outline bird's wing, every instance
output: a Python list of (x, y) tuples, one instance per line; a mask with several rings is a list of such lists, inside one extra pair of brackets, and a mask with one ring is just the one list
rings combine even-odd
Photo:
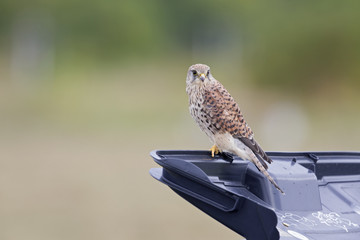
[(215, 126), (218, 131), (225, 131), (229, 133), (234, 136), (241, 137), (252, 138), (253, 133), (249, 126), (247, 125), (238, 105), (221, 83), (217, 82), (208, 87), (205, 91), (204, 106), (205, 112), (209, 115), (213, 125)]
[(253, 137), (253, 133), (251, 129), (247, 124), (244, 118), (238, 105), (229, 93), (224, 87), (221, 83), (217, 82), (209, 86), (205, 91), (205, 96), (204, 101), (206, 114), (208, 114), (212, 120), (212, 124), (215, 126), (218, 131), (222, 131), (230, 133), (233, 137), (238, 139), (244, 143), (248, 147), (257, 155), (261, 158), (261, 163), (267, 170), (267, 166), (263, 159), (269, 163), (273, 162), (272, 161), (261, 148), (257, 143)]
[[(268, 157), (268, 156), (262, 149), (255, 140), (256, 139), (252, 138), (240, 137), (239, 139), (248, 147), (257, 155), (262, 159), (269, 163), (273, 162), (272, 161), (272, 159)], [(267, 170), (267, 165), (266, 167), (264, 166)]]

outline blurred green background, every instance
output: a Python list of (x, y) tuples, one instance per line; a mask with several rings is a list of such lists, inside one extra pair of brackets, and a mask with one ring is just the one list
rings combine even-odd
[(188, 113), (185, 80), (187, 69), (191, 64), (200, 62), (210, 65), (214, 76), (223, 83), (238, 102), (259, 143), (266, 151), (318, 151), (359, 150), (360, 134), (359, 92), (360, 84), (360, 1), (256, 1), (154, 0), (112, 1), (58, 0), (46, 1), (2, 0), (0, 6), (0, 239), (47, 239), (149, 239), (240, 239), (237, 235), (187, 203), (166, 187), (151, 178), (147, 171), (156, 165), (148, 155), (152, 149), (207, 149), (212, 145), (204, 134), (200, 132)]

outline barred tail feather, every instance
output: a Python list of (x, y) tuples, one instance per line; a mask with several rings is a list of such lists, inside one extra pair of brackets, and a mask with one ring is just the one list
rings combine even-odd
[(279, 187), (275, 181), (266, 170), (257, 158), (256, 159), (256, 160), (251, 159), (252, 162), (254, 163), (261, 173), (263, 173), (272, 184), (283, 194), (285, 194), (281, 188)]
[[(250, 149), (244, 149), (246, 153), (247, 157), (243, 159), (251, 160), (249, 161), (253, 162), (260, 172), (265, 175), (270, 182), (283, 194), (285, 194), (281, 188), (279, 187), (275, 181), (270, 175), (262, 163)], [(239, 148), (236, 154), (241, 157), (243, 157), (240, 155), (245, 155), (242, 153), (244, 153), (243, 151), (239, 151)]]

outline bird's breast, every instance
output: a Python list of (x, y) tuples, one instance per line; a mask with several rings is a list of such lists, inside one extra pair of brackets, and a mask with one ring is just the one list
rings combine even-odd
[(204, 93), (199, 89), (199, 91), (196, 91), (188, 92), (189, 96), (189, 110), (191, 115), (202, 131), (204, 131), (209, 138), (213, 141), (214, 141), (214, 135), (217, 131), (216, 127), (212, 122), (211, 116), (207, 113), (206, 108)]

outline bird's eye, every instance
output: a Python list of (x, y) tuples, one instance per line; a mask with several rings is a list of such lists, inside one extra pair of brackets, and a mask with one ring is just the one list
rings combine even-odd
[(207, 77), (209, 75), (210, 71), (209, 69), (207, 72)]
[(196, 70), (192, 70), (193, 75), (197, 75), (197, 71)]

